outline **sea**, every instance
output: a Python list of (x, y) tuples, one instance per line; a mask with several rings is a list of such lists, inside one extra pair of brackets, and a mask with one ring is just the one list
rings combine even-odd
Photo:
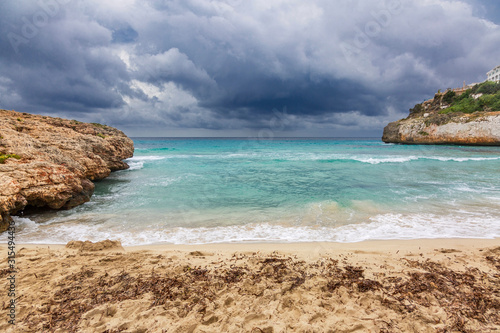
[(70, 210), (45, 212), (15, 217), (17, 225), (16, 242), (21, 243), (64, 244), (71, 240), (101, 241), (107, 239), (120, 240), (123, 245), (169, 244), (327, 242), (356, 242), (370, 240), (453, 238), (472, 238), (483, 239), (500, 237), (500, 147), (487, 147), (384, 144), (380, 139), (354, 138), (281, 138), (269, 139), (247, 138), (134, 138), (135, 155), (127, 161), (129, 169), (112, 173), (109, 177), (96, 183), (95, 193), (89, 202)]

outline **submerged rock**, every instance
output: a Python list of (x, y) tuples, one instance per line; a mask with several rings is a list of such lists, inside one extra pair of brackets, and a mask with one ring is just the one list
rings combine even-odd
[(89, 201), (94, 191), (93, 181), (105, 178), (113, 171), (127, 169), (128, 165), (122, 161), (134, 155), (133, 141), (122, 132), (114, 128), (99, 124), (84, 123), (76, 121), (4, 110), (0, 110), (0, 232), (5, 231), (10, 220), (10, 215), (18, 213), (28, 207), (39, 207), (51, 209), (69, 209)]

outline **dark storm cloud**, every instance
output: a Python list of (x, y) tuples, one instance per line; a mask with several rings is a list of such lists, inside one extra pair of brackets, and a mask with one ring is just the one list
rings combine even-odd
[(204, 102), (200, 105), (212, 109), (218, 109), (220, 113), (225, 113), (229, 110), (250, 110), (246, 117), (251, 118), (258, 114), (269, 114), (270, 110), (283, 106), (294, 106), (288, 110), (290, 114), (320, 115), (325, 113), (350, 111), (355, 110), (363, 110), (365, 114), (376, 115), (383, 106), (383, 98), (373, 95), (370, 90), (359, 83), (348, 80), (323, 80), (319, 82), (313, 82), (307, 77), (283, 82), (278, 79), (271, 79), (261, 78), (250, 81), (246, 81), (244, 85), (232, 88), (228, 82), (229, 92), (217, 99)]
[(344, 127), (356, 135), (380, 130), (386, 122), (404, 116), (412, 105), (432, 96), (436, 90), (484, 80), (486, 71), (499, 64), (497, 46), (500, 40), (498, 3), (486, 0), (430, 0), (420, 1), (378, 0), (325, 1), (273, 0), (240, 1), (236, 0), (204, 1), (195, 0), (145, 1), (42, 0), (32, 1), (0, 2), (0, 107), (70, 116), (74, 113), (83, 120), (95, 120), (129, 129), (134, 134), (133, 128), (176, 129), (221, 130), (233, 131), (264, 128), (277, 119), (281, 122), (278, 130), (302, 131), (313, 135)]
[[(116, 108), (124, 105), (119, 91), (124, 81), (128, 81), (128, 74), (125, 66), (119, 58), (110, 54), (106, 48), (111, 38), (110, 32), (94, 22), (90, 22), (82, 18), (77, 18), (65, 12), (68, 10), (54, 1), (53, 12), (48, 13), (40, 6), (30, 2), (30, 6), (23, 7), (19, 6), (9, 11), (2, 8), (2, 32), (0, 42), (2, 51), (0, 75), (10, 79), (9, 87), (21, 96), (22, 102), (28, 105), (45, 107), (49, 109), (72, 111), (86, 110), (90, 112), (99, 109)], [(9, 16), (3, 15), (9, 12)]]
[(186, 89), (194, 93), (201, 98), (208, 98), (209, 93), (216, 88), (216, 84), (214, 80), (210, 78), (206, 71), (197, 67), (186, 55), (181, 53), (177, 48), (173, 48), (160, 54), (150, 55), (146, 55), (138, 57), (135, 62), (137, 67), (134, 71), (134, 77), (139, 80), (159, 86), (167, 82), (174, 82)]
[(113, 30), (112, 38), (112, 42), (115, 43), (131, 43), (136, 41), (138, 37), (138, 34), (132, 27), (128, 26), (123, 28), (118, 28), (117, 30)]

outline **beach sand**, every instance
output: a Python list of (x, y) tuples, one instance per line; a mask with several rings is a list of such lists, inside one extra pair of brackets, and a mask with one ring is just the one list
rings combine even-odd
[(9, 304), (8, 290), (7, 245), (0, 246), (1, 256), (0, 276), (4, 282), (1, 295), (0, 332), (295, 332), (500, 332), (500, 240), (447, 239), (441, 240), (380, 241), (344, 244), (336, 243), (278, 244), (219, 244), (190, 246), (164, 245), (122, 248), (118, 242), (107, 241), (94, 244), (71, 241), (68, 245), (16, 245), (16, 325), (8, 324)]

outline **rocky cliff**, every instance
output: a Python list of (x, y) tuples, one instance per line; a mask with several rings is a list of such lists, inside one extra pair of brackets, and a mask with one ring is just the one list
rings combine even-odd
[(480, 84), (476, 84), (471, 88), (459, 93), (449, 90), (445, 93), (439, 93), (432, 99), (417, 105), (410, 111), (410, 115), (405, 119), (390, 123), (385, 127), (382, 140), (387, 143), (422, 144), (447, 144), (470, 145), (500, 145), (500, 83), (486, 82)]
[(133, 156), (134, 149), (132, 140), (119, 130), (104, 125), (84, 123), (76, 121), (4, 110), (0, 110), (0, 231), (5, 231), (9, 223), (11, 214), (15, 214), (29, 207), (38, 207), (52, 209), (68, 209), (88, 201), (93, 193), (94, 187), (92, 180), (99, 180), (105, 178), (113, 171), (127, 169), (128, 165), (122, 160)]
[(500, 145), (500, 112), (479, 112), (471, 114), (464, 114), (444, 115), (436, 114), (425, 117), (408, 118), (390, 123), (385, 127), (382, 140), (387, 143), (422, 144), (447, 144), (470, 145)]

